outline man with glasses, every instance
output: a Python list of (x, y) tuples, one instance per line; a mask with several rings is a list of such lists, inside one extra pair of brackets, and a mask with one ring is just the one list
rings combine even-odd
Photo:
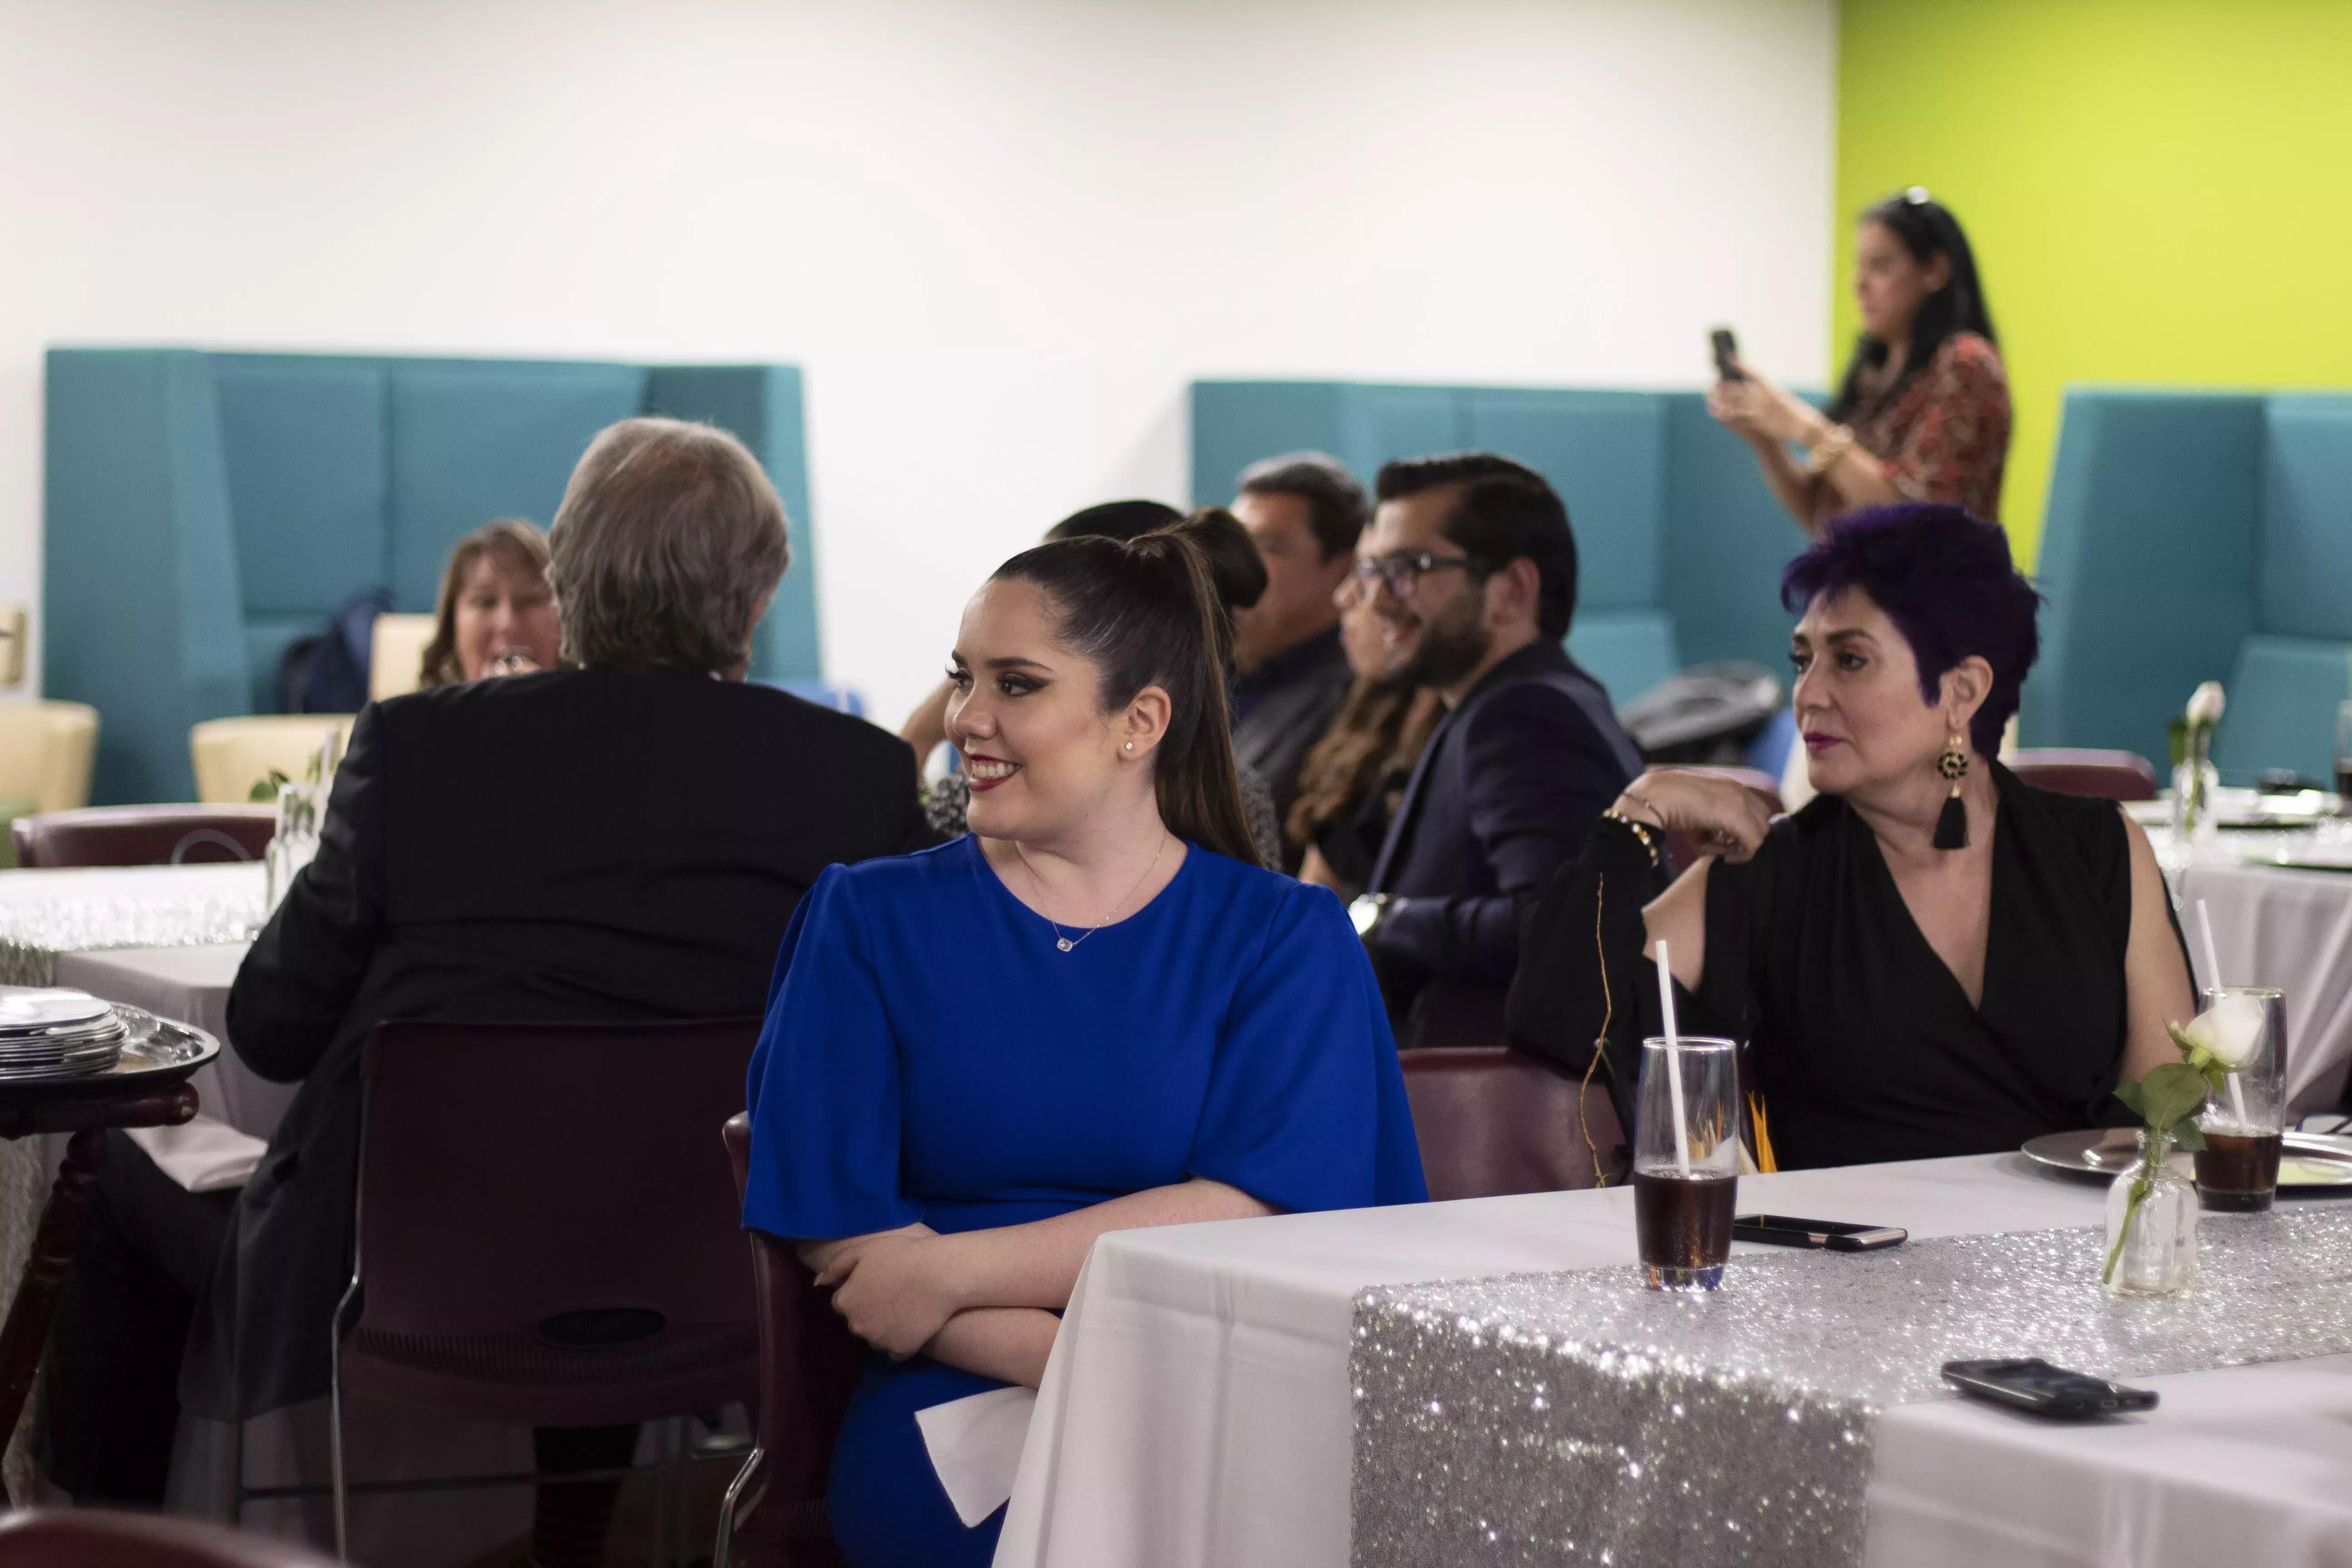
[(1351, 908), (1407, 1045), (1498, 1043), (1504, 1037), (1502, 999), (1517, 963), (1519, 917), (1642, 765), (1601, 686), (1574, 663), (1562, 647), (1576, 605), (1577, 553), (1565, 507), (1540, 473), (1497, 454), (1467, 453), (1387, 464), (1378, 475), (1375, 518), (1360, 546), (1355, 586), (1378, 621), (1387, 675), (1435, 689), (1448, 709), (1407, 784), (1365, 893)]
[[(1269, 583), (1257, 603), (1237, 612), (1232, 710), (1236, 757), (1258, 772), (1272, 792), (1277, 821), (1288, 821), (1304, 755), (1330, 726), (1354, 678), (1340, 641), (1336, 592), (1348, 578), (1370, 506), (1360, 484), (1335, 459), (1311, 451), (1267, 459), (1244, 471), (1231, 509), (1257, 543)], [(1297, 873), (1306, 847), (1285, 842), (1285, 868)]]

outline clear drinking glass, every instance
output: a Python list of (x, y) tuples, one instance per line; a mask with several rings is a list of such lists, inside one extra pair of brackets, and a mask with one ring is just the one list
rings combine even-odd
[(279, 787), (274, 834), (265, 852), (265, 908), (272, 913), (287, 894), (294, 876), (316, 856), (326, 796), (325, 784), (289, 783)]
[(2230, 986), (2206, 989), (2202, 1002), (2208, 1012), (2221, 1007), (2223, 1028), (2231, 1026), (2258, 1031), (2243, 1066), (2227, 1075), (2222, 1090), (2211, 1095), (2197, 1121), (2207, 1147), (2194, 1156), (2196, 1181), (2201, 1206), (2212, 1212), (2259, 1213), (2273, 1205), (2280, 1162), (2284, 1105), (2283, 1067), (2286, 1040), (2283, 992), (2263, 987)]
[(1739, 1151), (1738, 1092), (1735, 1047), (1728, 1039), (1684, 1036), (1671, 1049), (1664, 1038), (1645, 1039), (1639, 1088), (1633, 1179), (1639, 1252), (1650, 1289), (1706, 1291), (1718, 1287), (1730, 1246)]

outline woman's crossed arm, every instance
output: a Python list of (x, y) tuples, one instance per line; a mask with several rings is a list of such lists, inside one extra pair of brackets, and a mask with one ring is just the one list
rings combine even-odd
[(1036, 1386), (1081, 1266), (1095, 1239), (1108, 1231), (1269, 1215), (1273, 1208), (1226, 1183), (1196, 1178), (1127, 1195), (1028, 1224), (941, 1236), (920, 1225), (849, 1238), (801, 1242), (798, 1255), (835, 1293), (834, 1306), (860, 1338), (898, 1359), (921, 1352), (944, 1363), (1001, 1381)]

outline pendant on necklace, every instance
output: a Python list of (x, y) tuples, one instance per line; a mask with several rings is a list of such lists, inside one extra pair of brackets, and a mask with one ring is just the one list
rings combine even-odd
[(1066, 938), (1057, 938), (1057, 944), (1058, 950), (1066, 953), (1072, 951), (1076, 945), (1074, 942)]

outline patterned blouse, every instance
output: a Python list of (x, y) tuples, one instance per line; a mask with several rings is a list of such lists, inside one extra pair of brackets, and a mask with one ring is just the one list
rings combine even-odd
[[(2000, 495), (2011, 428), (2011, 406), (2005, 374), (1996, 347), (1979, 334), (1961, 332), (1948, 338), (1923, 371), (1890, 400), (1865, 394), (1851, 418), (1856, 445), (1881, 461), (1895, 490), (1906, 500), (1959, 506), (1979, 519), (1998, 523)], [(1816, 501), (1841, 510), (1824, 478), (1813, 480)]]

